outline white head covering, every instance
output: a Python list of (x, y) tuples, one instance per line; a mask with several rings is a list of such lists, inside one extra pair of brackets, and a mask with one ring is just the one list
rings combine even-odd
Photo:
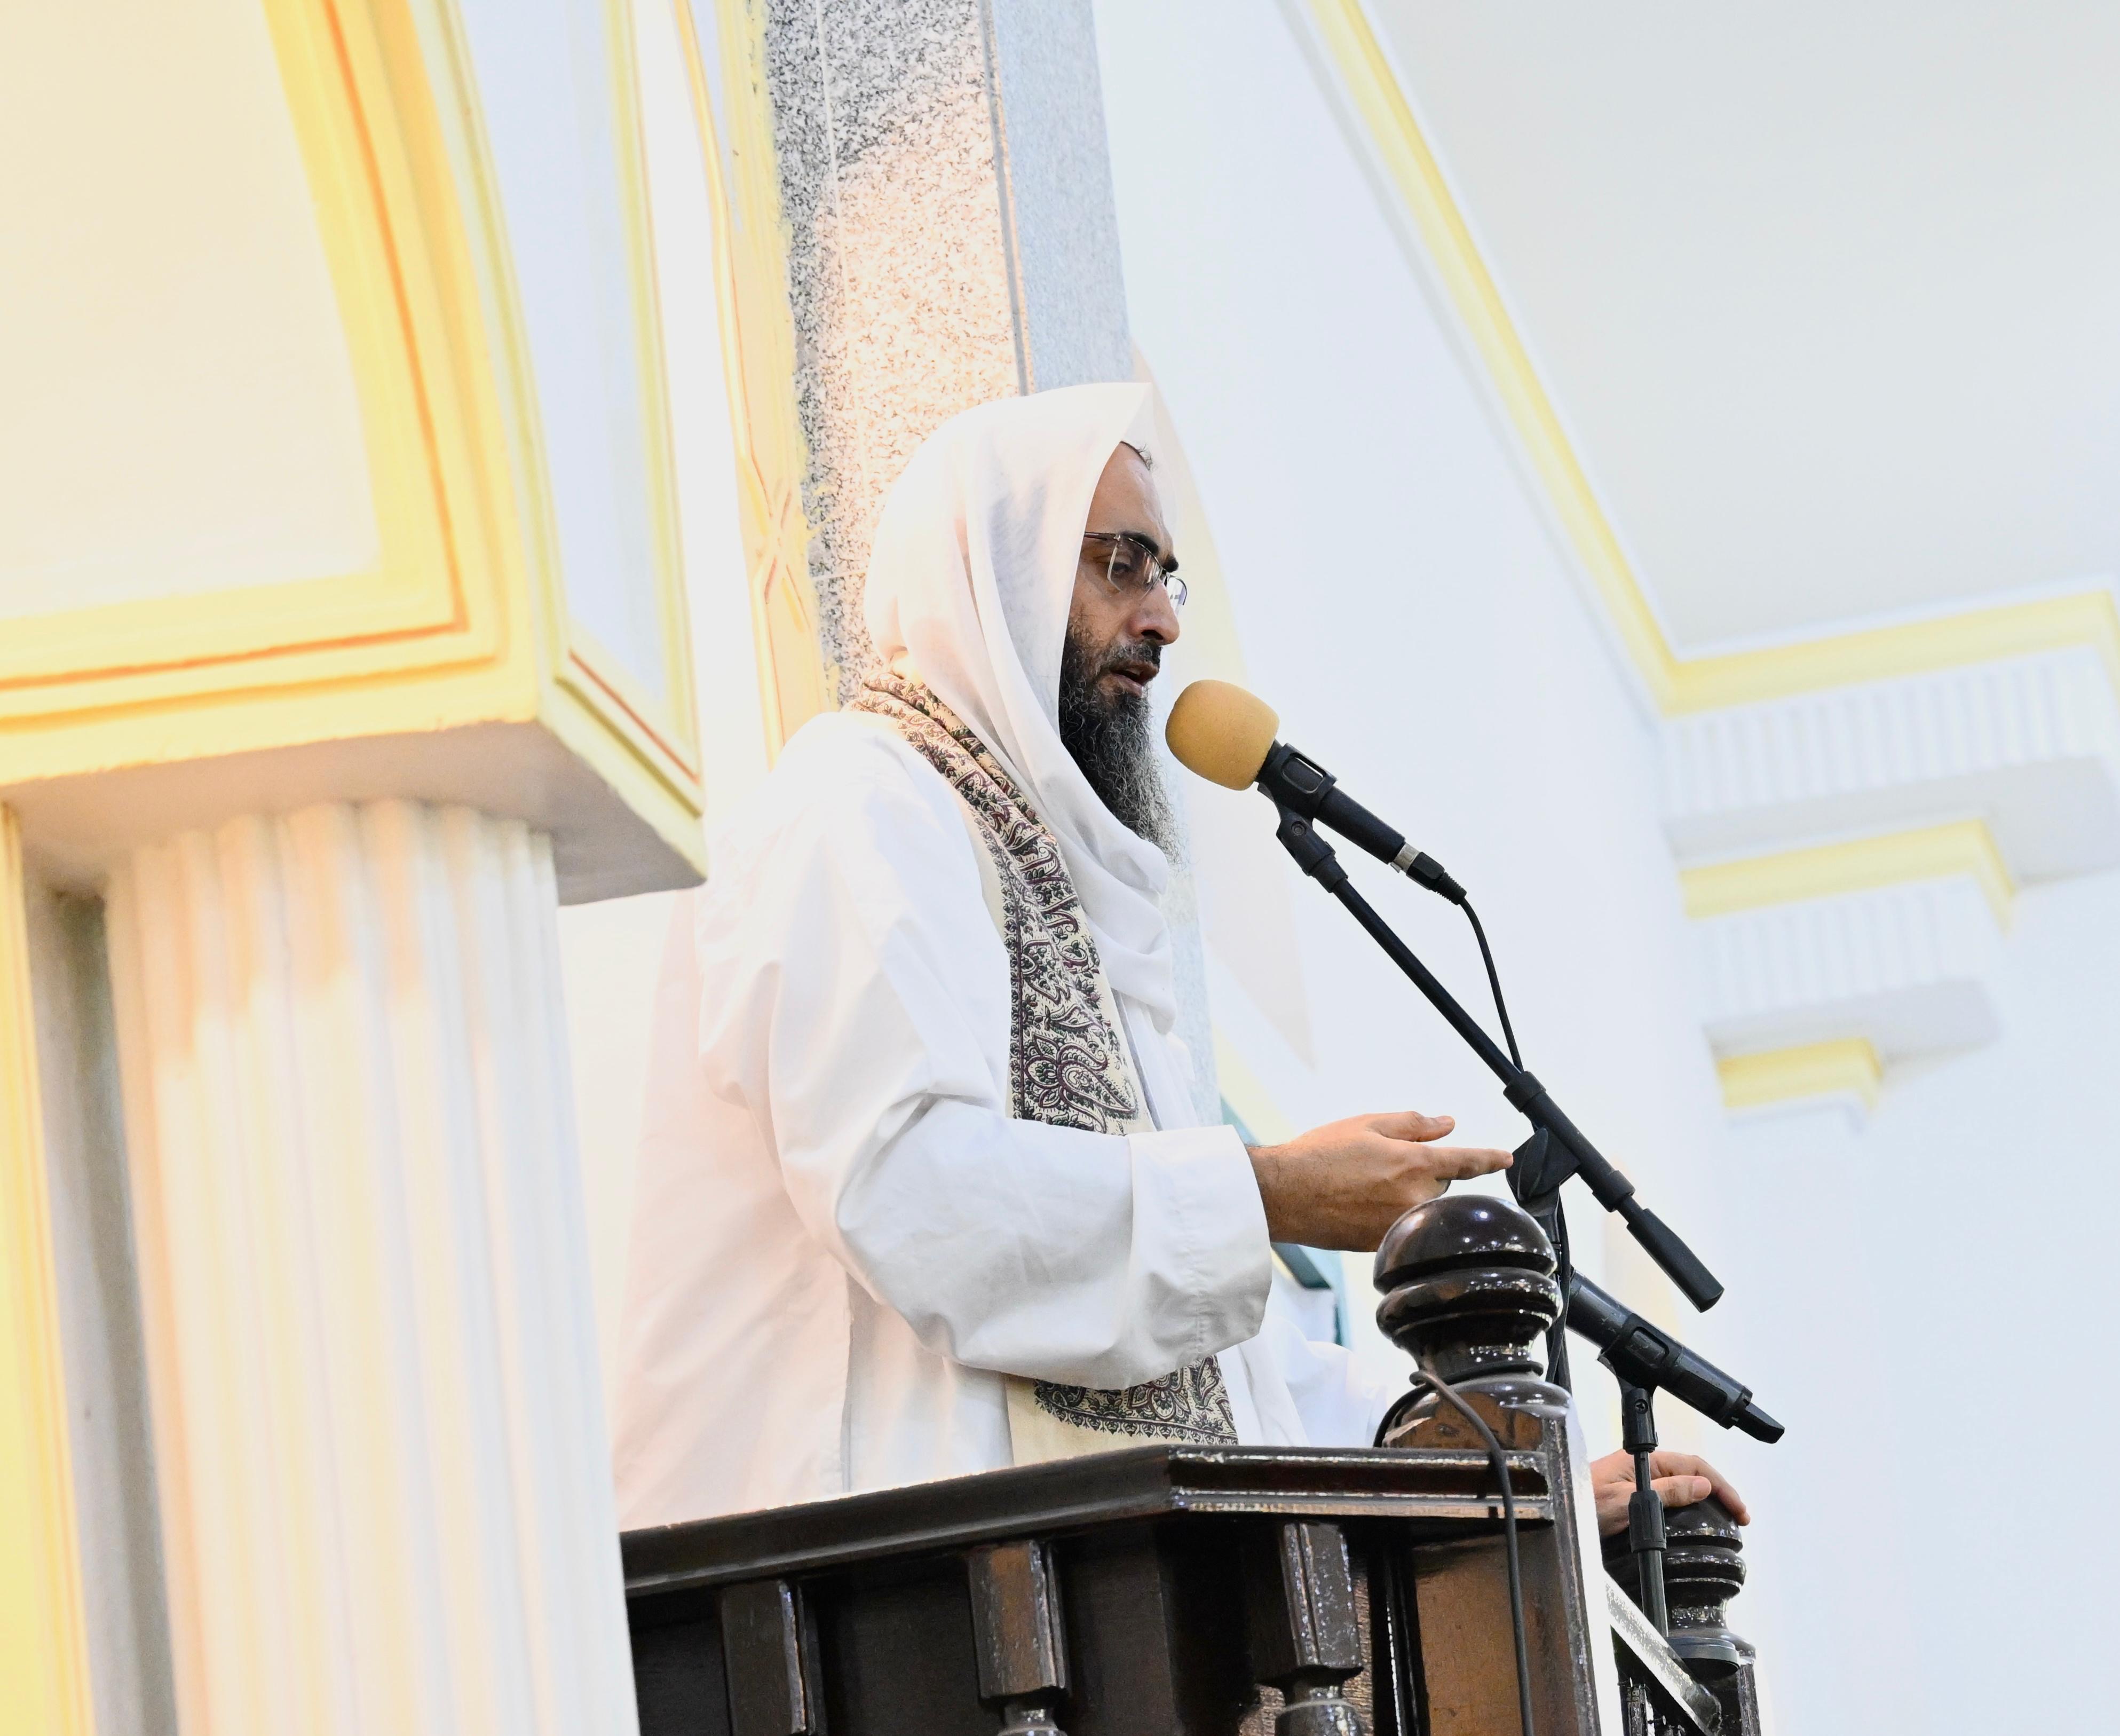
[(866, 622), (879, 656), (904, 661), (1001, 760), (1058, 840), (1113, 990), (1141, 1003), (1165, 1032), (1176, 1017), (1169, 936), (1160, 902), (1169, 871), (1160, 851), (1118, 821), (1090, 787), (1058, 735), (1059, 670), (1076, 574), (1091, 497), (1104, 466), (1122, 441), (1145, 446), (1154, 423), (1150, 387), (1127, 384), (1082, 385), (997, 401), (959, 415), (933, 434), (915, 454), (883, 505), (866, 585)]

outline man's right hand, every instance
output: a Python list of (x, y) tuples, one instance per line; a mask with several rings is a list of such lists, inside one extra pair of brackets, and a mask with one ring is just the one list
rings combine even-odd
[(1452, 1180), (1492, 1173), (1509, 1166), (1512, 1160), (1505, 1151), (1435, 1145), (1454, 1128), (1454, 1118), (1404, 1112), (1357, 1116), (1319, 1127), (1281, 1145), (1248, 1148), (1266, 1212), (1270, 1239), (1320, 1248), (1374, 1251), (1389, 1227), (1404, 1212), (1441, 1195)]

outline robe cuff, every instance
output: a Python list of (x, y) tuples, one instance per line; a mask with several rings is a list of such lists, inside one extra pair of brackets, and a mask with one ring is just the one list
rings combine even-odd
[(1263, 1204), (1248, 1153), (1234, 1129), (1223, 1124), (1130, 1134), (1137, 1211), (1153, 1199), (1193, 1301), (1194, 1341), (1188, 1361), (1229, 1348), (1256, 1336), (1262, 1326), (1272, 1283), (1272, 1261)]

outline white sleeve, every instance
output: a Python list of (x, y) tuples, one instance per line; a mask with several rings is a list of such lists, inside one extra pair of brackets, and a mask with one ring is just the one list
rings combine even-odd
[(900, 1314), (931, 1350), (983, 1369), (1108, 1388), (1138, 1384), (1253, 1336), (1264, 1314), (1272, 1267), (1262, 1206), (1247, 1153), (1227, 1127), (1108, 1136), (1014, 1119), (1007, 1114), (1008, 973), (955, 799), (939, 777), (886, 739), (853, 751), (841, 735), (823, 769), (790, 767), (789, 802), (743, 860), (723, 864), (719, 891), (701, 902), (702, 1055), (711, 1088), (755, 1116), (804, 1225), (874, 1296)]
[(1306, 1338), (1299, 1323), (1285, 1309), (1269, 1307), (1263, 1332), (1311, 1445), (1323, 1447), (1371, 1446), (1383, 1417), (1411, 1383), (1413, 1366), (1408, 1361), (1404, 1376), (1387, 1376), (1365, 1364), (1345, 1347)]
[(1311, 1445), (1374, 1445), (1377, 1428), (1412, 1380), (1414, 1364), (1407, 1363), (1404, 1375), (1382, 1375), (1341, 1344), (1323, 1344), (1303, 1335), (1295, 1323), (1267, 1314), (1267, 1328), (1281, 1369)]

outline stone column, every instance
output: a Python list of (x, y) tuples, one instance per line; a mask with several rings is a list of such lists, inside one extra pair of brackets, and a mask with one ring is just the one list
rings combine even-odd
[(110, 952), (155, 1413), (156, 1451), (181, 1728), (224, 1736), (630, 1732), (632, 1699), (558, 977), (551, 849), (542, 834), (468, 809), (390, 801), (318, 805), (284, 817), (246, 817), (132, 851), (109, 887)]
[[(955, 412), (1010, 393), (1134, 377), (1090, 0), (746, 0), (761, 48), (788, 250), (797, 407), (809, 456), (804, 491), (821, 648), (845, 699), (872, 656), (862, 619), (862, 584), (881, 497), (922, 440)], [(1168, 897), (1180, 999), (1179, 1031), (1195, 1058), (1197, 1107), (1209, 1118), (1219, 1114), (1194, 885), (1181, 864)]]
[(860, 617), (862, 581), (881, 495), (925, 435), (959, 411), (1008, 393), (1133, 376), (1090, 0), (762, 0), (765, 59), (785, 221), (800, 413), (810, 452), (811, 561), (826, 659), (839, 667), (844, 696), (868, 659)]

